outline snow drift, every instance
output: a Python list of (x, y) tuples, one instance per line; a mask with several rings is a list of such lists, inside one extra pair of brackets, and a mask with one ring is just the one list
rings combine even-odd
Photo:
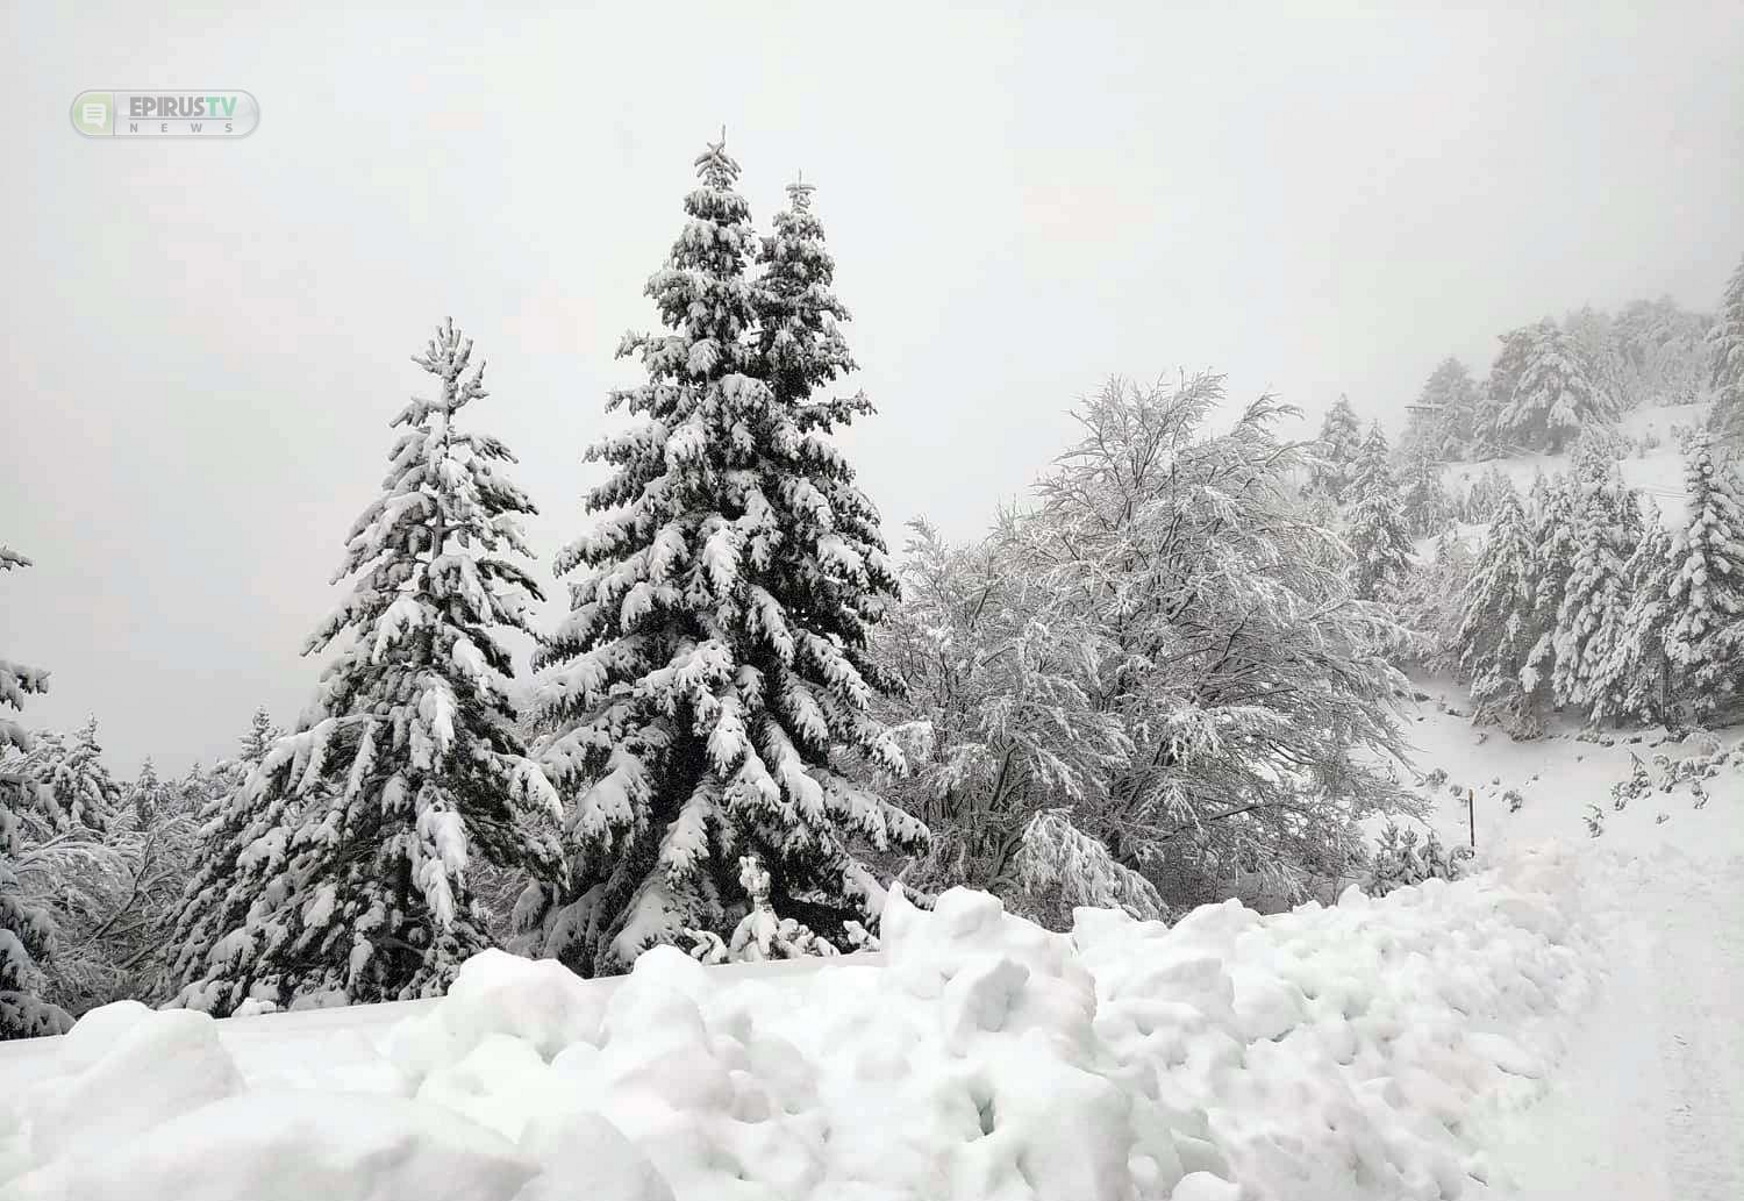
[(19, 1089), (0, 1089), (0, 1196), (10, 1201), (152, 1201), (395, 1198), (544, 1201), (583, 1195), (607, 1201), (1094, 1201), (1451, 1198), (1488, 1171), (1466, 1130), (1475, 1117), (1531, 1101), (1560, 1049), (1560, 1015), (1588, 989), (1588, 962), (1560, 907), (1516, 869), (1402, 889), (1377, 902), (1350, 890), (1339, 902), (1265, 918), (1233, 902), (1198, 909), (1172, 928), (1104, 910), (1078, 910), (1071, 934), (1053, 934), (1010, 915), (989, 895), (954, 889), (925, 913), (895, 894), (884, 917), (885, 960), (764, 979), (724, 979), (669, 948), (646, 953), (624, 981), (582, 981), (555, 967), (490, 951), (467, 962), (449, 996), (392, 1028), (371, 1071), (305, 1068), (303, 1089), (250, 1084), (206, 1016), (119, 1004), (88, 1014), (58, 1046), (53, 1069)]

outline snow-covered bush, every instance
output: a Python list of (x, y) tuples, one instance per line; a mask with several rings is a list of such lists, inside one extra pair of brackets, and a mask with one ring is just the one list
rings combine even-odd
[(1420, 884), (1429, 879), (1449, 881), (1460, 877), (1462, 861), (1470, 857), (1470, 848), (1457, 847), (1450, 850), (1443, 845), (1434, 831), (1430, 830), (1419, 847), (1419, 834), (1413, 829), (1400, 827), (1389, 821), (1381, 833), (1377, 845), (1370, 854), (1363, 890), (1370, 896), (1381, 897), (1400, 887)]
[[(739, 884), (750, 901), (750, 910), (739, 922), (727, 941), (710, 931), (685, 929), (681, 933), (692, 942), (690, 956), (706, 964), (761, 962), (778, 959), (795, 959), (810, 956), (833, 956), (840, 953), (836, 946), (792, 918), (783, 918), (776, 914), (770, 900), (771, 877), (753, 854), (740, 858)], [(862, 932), (862, 946), (865, 942), (864, 928), (854, 923)]]

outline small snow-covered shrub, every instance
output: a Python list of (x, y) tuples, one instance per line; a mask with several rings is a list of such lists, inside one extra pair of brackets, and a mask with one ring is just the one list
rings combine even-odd
[(1471, 856), (1469, 848), (1457, 847), (1450, 850), (1443, 845), (1434, 831), (1430, 831), (1420, 847), (1418, 833), (1389, 822), (1380, 836), (1379, 844), (1371, 855), (1367, 877), (1363, 883), (1363, 892), (1381, 898), (1397, 888), (1419, 884), (1428, 879), (1455, 880), (1460, 874), (1462, 862)]
[[(770, 901), (770, 876), (755, 856), (741, 856), (739, 881), (751, 900), (751, 909), (735, 928), (729, 942), (706, 930), (685, 929), (682, 933), (692, 941), (690, 957), (711, 965), (732, 962), (761, 962), (777, 959), (793, 959), (808, 956), (834, 956), (841, 953), (833, 944), (794, 919), (778, 917)], [(859, 945), (864, 946), (872, 939), (858, 923), (853, 923), (849, 939), (855, 939), (854, 930), (858, 930)]]

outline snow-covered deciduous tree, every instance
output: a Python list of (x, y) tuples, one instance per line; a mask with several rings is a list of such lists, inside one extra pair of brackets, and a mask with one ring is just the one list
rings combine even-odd
[(1348, 494), (1355, 501), (1346, 538), (1353, 553), (1351, 576), (1354, 593), (1362, 600), (1394, 601), (1410, 572), (1413, 550), (1410, 528), (1400, 501), (1398, 486), (1388, 461), (1389, 453), (1386, 440), (1377, 422), (1372, 427), (1355, 466)]
[(1222, 378), (1205, 374), (1172, 386), (1140, 387), (1114, 380), (1076, 413), (1085, 433), (1038, 485), (1036, 510), (1021, 521), (1023, 570), (1059, 594), (1087, 637), (1087, 690), (1096, 709), (1116, 716), (1130, 748), (1095, 804), (1073, 805), (1073, 824), (1108, 847), (1115, 861), (1157, 881), (1166, 899), (1242, 873), (1258, 873), (1289, 889), (1338, 872), (1359, 843), (1353, 823), (1364, 814), (1409, 803), (1383, 766), (1402, 750), (1393, 699), (1403, 683), (1382, 652), (1402, 632), (1386, 609), (1353, 597), (1346, 580), (1351, 556), (1335, 535), (1303, 518), (1287, 489), (1308, 448), (1279, 441), (1274, 425), (1293, 411), (1267, 397), (1248, 405), (1228, 433), (1207, 434), (1202, 425), (1223, 398)]
[(1401, 658), (1436, 671), (1456, 666), (1459, 658), (1459, 635), (1464, 613), (1463, 597), (1476, 569), (1476, 556), (1470, 544), (1451, 529), (1437, 538), (1427, 561), (1416, 564), (1400, 590), (1397, 606), (1404, 625), (1417, 636), (1401, 650)]
[(1650, 500), (1643, 516), (1644, 531), (1625, 567), (1629, 602), (1620, 628), (1608, 645), (1602, 665), (1588, 687), (1593, 722), (1609, 719), (1630, 719), (1646, 722), (1671, 721), (1673, 702), (1673, 667), (1666, 640), (1674, 613), (1670, 600), (1671, 588), (1681, 563), (1673, 557), (1674, 535)]
[(1141, 920), (1166, 920), (1171, 912), (1152, 882), (1139, 872), (1115, 860), (1102, 840), (1086, 833), (1073, 824), (1071, 808), (1061, 807), (1038, 810), (1027, 822), (1016, 858), (1017, 880), (1024, 893), (1023, 913), (1050, 929), (1070, 929), (1073, 909), (1080, 907), (1115, 908)]
[[(18, 867), (27, 818), (63, 828), (74, 823), (22, 761), (36, 741), (18, 722), (0, 714), (0, 1040), (61, 1033), (71, 1024), (65, 1011), (43, 1000), (42, 960), (53, 948), (55, 929), (51, 911), (24, 898)], [(0, 707), (21, 711), (26, 696), (47, 691), (48, 672), (0, 657)], [(0, 546), (0, 572), (29, 567), (32, 561), (8, 547)]]
[(1099, 806), (1115, 770), (1125, 762), (1129, 746), (1117, 715), (1096, 706), (1091, 699), (1095, 631), (1085, 626), (1086, 615), (1025, 562), (1018, 519), (1005, 517), (988, 537), (970, 545), (949, 544), (927, 522), (913, 522), (901, 572), (902, 602), (880, 628), (875, 648), (886, 671), (906, 685), (886, 710), (910, 763), (909, 775), (880, 784), (903, 809), (923, 820), (933, 836), (926, 856), (904, 870), (904, 883), (925, 893), (960, 885), (991, 891), (1019, 909), (1025, 905), (1017, 864), (1030, 820), (1045, 807), (1066, 805)]
[(1594, 446), (1578, 448), (1567, 483), (1572, 523), (1572, 554), (1556, 617), (1552, 690), (1557, 704), (1589, 708), (1607, 672), (1607, 660), (1624, 629), (1630, 599), (1628, 563), (1644, 534), (1638, 496), (1625, 486), (1615, 462)]
[(170, 935), (174, 906), (190, 867), (197, 834), (191, 800), (175, 786), (156, 781), (154, 771), (126, 786), (116, 786), (89, 752), (95, 748), (94, 730), (76, 740), (41, 738), (29, 764), (41, 780), (59, 777), (71, 794), (98, 790), (109, 800), (124, 796), (132, 803), (118, 806), (102, 830), (76, 824), (60, 830), (42, 829), (23, 846), (18, 872), (26, 893), (55, 913), (59, 930), (56, 953), (45, 965), (46, 994), (75, 1017), (94, 1006), (127, 997), (154, 1001), (164, 996), (162, 969), (175, 950)]
[(1530, 520), (1516, 493), (1504, 492), (1464, 597), (1464, 610), (1458, 633), (1460, 669), (1469, 682), (1477, 720), (1499, 720), (1517, 735), (1530, 735), (1538, 729), (1529, 691), (1522, 683), (1521, 673), (1542, 632), (1545, 614), (1536, 601), (1538, 561)]
[(1517, 375), (1513, 375), (1511, 391), (1500, 402), (1494, 414), (1493, 429), (1498, 441), (1515, 446), (1557, 454), (1577, 438), (1582, 429), (1614, 415), (1606, 406), (1604, 396), (1591, 378), (1587, 355), (1571, 336), (1547, 319), (1526, 331), (1519, 344), (1505, 339), (1504, 355), (1518, 354)]
[(1726, 287), (1717, 316), (1709, 335), (1711, 362), (1710, 384), (1713, 391), (1713, 404), (1710, 413), (1710, 428), (1720, 437), (1732, 443), (1744, 443), (1744, 259), (1741, 259)]
[(1708, 337), (1714, 321), (1709, 315), (1685, 310), (1668, 296), (1653, 301), (1639, 300), (1628, 304), (1612, 324), (1623, 363), (1623, 391), (1626, 407), (1686, 404), (1696, 402), (1709, 382), (1711, 355)]
[(498, 439), (461, 429), (461, 410), (486, 396), (482, 363), (471, 367), (472, 344), (449, 321), (415, 361), (440, 383), (436, 399), (414, 399), (391, 423), (401, 428), (382, 493), (353, 526), (339, 578), (355, 577), (348, 597), (309, 641), (308, 654), (342, 643), (297, 731), (276, 741), (233, 799), (239, 820), (214, 823), (212, 837), (234, 840), (240, 849), (211, 848), (213, 860), (234, 862), (237, 874), (191, 896), (178, 924), (217, 934), (208, 947), (193, 942), (183, 959), (180, 1004), (226, 1014), (248, 999), (276, 1005), (382, 1001), (440, 994), (464, 959), (487, 944), (467, 878), (474, 857), (551, 876), (557, 872), (557, 796), (518, 739), (505, 685), (513, 664), (496, 631), (526, 628), (527, 600), (540, 590), (509, 554), (526, 555), (518, 519), (534, 506), (500, 469), (514, 458)]
[(611, 405), (640, 419), (589, 449), (613, 474), (586, 498), (598, 524), (559, 556), (558, 574), (571, 574), (571, 610), (536, 658), (543, 675), (536, 708), (547, 729), (539, 754), (565, 793), (569, 871), (557, 888), (535, 887), (518, 908), (544, 950), (587, 976), (620, 970), (654, 942), (676, 942), (681, 930), (731, 930), (745, 906), (736, 871), (740, 856), (755, 853), (770, 877), (776, 910), (834, 941), (848, 919), (875, 920), (884, 891), (865, 866), (865, 850), (923, 844), (925, 828), (856, 781), (864, 762), (891, 774), (904, 769), (900, 746), (871, 712), (874, 696), (892, 686), (871, 657), (867, 636), (898, 590), (873, 507), (830, 433), (870, 407), (862, 397), (823, 400), (812, 393), (847, 368), (822, 234), (801, 188), (767, 244), (756, 238), (736, 183), (739, 167), (717, 143), (696, 160), (701, 184), (684, 200), (688, 221), (666, 264), (647, 284), (667, 332), (626, 336), (619, 354), (639, 356), (647, 382), (612, 394)]
[(1679, 567), (1669, 586), (1668, 602), (1672, 613), (1665, 646), (1677, 675), (1681, 697), (1695, 717), (1707, 715), (1744, 689), (1744, 485), (1735, 469), (1715, 460), (1709, 436), (1693, 436), (1685, 452), (1686, 521), (1676, 535), (1672, 554)]
[(1341, 394), (1338, 400), (1324, 416), (1310, 473), (1312, 485), (1339, 505), (1354, 499), (1348, 494), (1351, 476), (1361, 452), (1363, 437), (1359, 420), (1347, 397)]

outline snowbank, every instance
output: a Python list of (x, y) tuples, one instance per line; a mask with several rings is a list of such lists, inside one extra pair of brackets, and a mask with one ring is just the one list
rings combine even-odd
[(583, 982), (552, 966), (492, 952), (469, 961), (448, 998), (395, 1027), (369, 1072), (352, 1062), (331, 1082), (311, 1064), (302, 1089), (259, 1087), (230, 1062), (209, 1018), (116, 1005), (91, 1013), (59, 1044), (56, 1068), (10, 1102), (0, 1089), (0, 1198), (154, 1201), (398, 1197), (541, 1201), (585, 1195), (603, 1201), (1127, 1201), (1235, 1201), (1452, 1197), (1487, 1171), (1466, 1133), (1473, 1118), (1532, 1100), (1560, 1048), (1561, 1012), (1581, 1000), (1588, 974), (1561, 912), (1546, 894), (1516, 890), (1496, 875), (1400, 890), (1376, 903), (1350, 892), (1338, 903), (1265, 918), (1234, 903), (1196, 910), (1173, 928), (1083, 909), (1070, 936), (1049, 933), (1009, 915), (988, 895), (953, 890), (928, 914), (894, 897), (884, 919), (885, 960), (769, 979), (727, 979), (671, 950), (650, 951), (622, 981)]

